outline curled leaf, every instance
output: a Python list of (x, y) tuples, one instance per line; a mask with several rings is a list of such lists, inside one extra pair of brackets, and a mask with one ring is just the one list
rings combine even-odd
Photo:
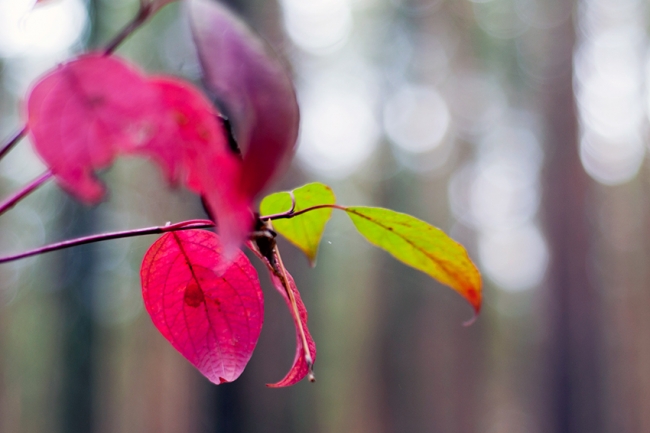
[(441, 230), (421, 220), (409, 215), (382, 208), (364, 207), (346, 207), (345, 210), (358, 230), (370, 243), (383, 249), (402, 262), (423, 272), (460, 293), (472, 306), (476, 314), (480, 311), (482, 294), (480, 273), (469, 257), (464, 247), (450, 238)]
[[(278, 382), (273, 384), (268, 384), (269, 387), (283, 387), (290, 386), (300, 381), (311, 373), (313, 364), (316, 358), (316, 348), (315, 343), (307, 327), (308, 314), (294, 281), (292, 276), (285, 269), (286, 280), (285, 284), (284, 277), (280, 277), (271, 272), (271, 278), (275, 288), (278, 290), (285, 300), (291, 312), (296, 328), (296, 351), (294, 361), (290, 370), (284, 378)], [(307, 351), (309, 354), (310, 360), (307, 359)], [(293, 296), (294, 301), (290, 300)]]
[(190, 16), (194, 39), (203, 71), (206, 85), (226, 107), (226, 113), (233, 123), (235, 136), (243, 152), (243, 168), (239, 187), (244, 195), (253, 199), (269, 182), (275, 174), (289, 163), (295, 151), (299, 119), (299, 110), (292, 82), (285, 68), (260, 38), (255, 35), (233, 14), (225, 7), (217, 2), (206, 0), (189, 0)]
[(311, 381), (315, 380), (313, 376), (313, 365), (316, 359), (316, 346), (307, 326), (308, 314), (294, 280), (283, 264), (276, 247), (269, 257), (264, 256), (253, 244), (249, 242), (249, 247), (265, 264), (268, 268), (273, 285), (284, 298), (292, 316), (296, 330), (296, 352), (293, 364), (286, 376), (278, 382), (273, 384), (267, 384), (268, 387), (284, 387), (293, 385), (308, 376)]
[(259, 337), (263, 321), (263, 299), (256, 271), (243, 253), (239, 252), (226, 268), (217, 275), (214, 270), (224, 265), (221, 243), (217, 235), (212, 232), (200, 230), (189, 230), (166, 233), (154, 243), (146, 253), (141, 270), (142, 290), (145, 306), (155, 326), (169, 342), (205, 376), (212, 382), (218, 384), (235, 380), (241, 373), (248, 362)]
[[(318, 249), (326, 225), (332, 214), (333, 208), (324, 208), (311, 211), (289, 219), (278, 219), (273, 221), (273, 226), (276, 231), (304, 252), (311, 264), (315, 264)], [(333, 204), (337, 201), (330, 187), (321, 183), (315, 182), (307, 184), (292, 191), (293, 201), (290, 193), (282, 192), (271, 194), (264, 198), (260, 205), (260, 212), (264, 215), (278, 214), (289, 210), (295, 201), (294, 213), (311, 207), (326, 204)]]

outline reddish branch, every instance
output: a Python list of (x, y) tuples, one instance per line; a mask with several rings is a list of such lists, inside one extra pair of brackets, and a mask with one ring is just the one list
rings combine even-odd
[[(98, 234), (55, 243), (17, 254), (0, 258), (0, 264), (9, 262), (45, 253), (87, 244), (116, 239), (156, 234), (162, 234), (168, 232), (180, 230), (207, 228), (213, 228), (216, 224), (209, 220), (186, 220), (178, 223), (138, 229)], [(311, 207), (295, 212), (291, 209), (285, 213), (258, 217), (265, 221), (277, 219), (285, 219), (292, 218), (311, 211), (326, 208), (332, 208), (342, 210), (347, 209), (343, 206), (332, 204), (324, 204)], [(38, 178), (34, 183), (42, 178)]]
[(7, 141), (0, 149), (0, 160), (26, 135), (28, 129), (26, 125), (24, 127), (7, 140)]
[(10, 209), (14, 206), (21, 200), (34, 191), (43, 184), (50, 179), (53, 175), (52, 171), (47, 171), (39, 177), (27, 185), (10, 197), (0, 204), (0, 215)]
[(346, 207), (344, 206), (333, 204), (326, 204), (318, 205), (300, 210), (301, 211), (294, 211), (295, 205), (295, 201), (291, 209), (285, 212), (281, 213), (264, 216), (260, 216), (260, 219), (264, 221), (270, 220), (283, 219), (289, 219), (303, 214), (312, 211), (320, 209), (329, 208), (342, 210), (346, 211)]
[(151, 3), (143, 3), (140, 8), (137, 14), (114, 38), (107, 46), (104, 51), (104, 55), (110, 55), (136, 30), (145, 22), (147, 21), (154, 11), (153, 4)]
[(109, 240), (155, 234), (160, 234), (172, 231), (180, 230), (204, 228), (211, 228), (215, 225), (212, 221), (206, 220), (189, 220), (174, 224), (123, 231), (113, 232), (94, 235), (79, 238), (60, 242), (38, 248), (14, 255), (0, 258), (0, 264), (9, 262), (49, 252), (92, 243)]

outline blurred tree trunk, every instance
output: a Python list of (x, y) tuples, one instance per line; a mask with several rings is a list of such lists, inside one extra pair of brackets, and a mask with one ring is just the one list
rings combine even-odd
[(549, 423), (542, 431), (564, 433), (601, 432), (604, 428), (601, 403), (602, 394), (601, 345), (602, 341), (599, 296), (588, 277), (587, 265), (590, 247), (589, 240), (591, 229), (588, 219), (589, 178), (582, 167), (578, 151), (578, 125), (574, 97), (572, 63), (576, 37), (573, 19), (569, 18), (547, 33), (546, 80), (540, 88), (545, 120), (547, 164), (544, 175), (545, 199), (543, 210), (549, 241), (551, 257), (547, 283), (547, 309), (544, 313), (548, 326), (546, 351), (545, 412), (541, 418)]
[[(94, 272), (96, 261), (96, 245), (87, 245), (78, 248), (67, 250), (61, 253), (60, 275), (56, 280), (60, 285), (60, 296), (62, 324), (62, 346), (63, 386), (61, 400), (62, 407), (61, 432), (93, 432), (93, 374), (94, 324), (92, 315)], [(95, 211), (85, 208), (70, 199), (66, 199), (65, 209), (61, 217), (64, 226), (60, 232), (64, 238), (69, 239), (95, 232)]]
[[(93, 244), (66, 250), (60, 252), (60, 275), (54, 279), (59, 285), (60, 294), (62, 359), (61, 420), (60, 430), (65, 433), (90, 432), (94, 431), (93, 413), (94, 393), (93, 361), (95, 325), (93, 318), (93, 306), (94, 278), (97, 256), (97, 245)], [(64, 197), (65, 203), (59, 220), (60, 230), (57, 231), (63, 239), (71, 239), (97, 232), (97, 211), (69, 197)], [(89, 45), (95, 44), (97, 33), (97, 1), (88, 1), (90, 34), (88, 40)]]

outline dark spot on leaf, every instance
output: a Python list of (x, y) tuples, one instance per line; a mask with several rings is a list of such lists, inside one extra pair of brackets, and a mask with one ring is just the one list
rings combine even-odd
[(88, 98), (88, 105), (92, 108), (100, 106), (104, 104), (105, 103), (105, 99), (103, 96), (99, 95), (93, 95)]
[(214, 299), (208, 298), (208, 299), (217, 309), (220, 313), (222, 311), (221, 307), (221, 303), (218, 299)]
[(223, 377), (219, 377), (219, 384), (228, 383), (228, 380), (224, 379)]
[(178, 125), (184, 126), (189, 124), (189, 120), (186, 115), (181, 112), (177, 110), (176, 110), (172, 112), (174, 119)]
[(203, 140), (204, 143), (208, 142), (211, 138), (212, 137), (210, 133), (206, 128), (201, 125), (198, 125), (196, 129), (197, 134), (201, 140)]
[(184, 301), (188, 306), (196, 308), (204, 302), (204, 296), (202, 291), (198, 284), (193, 280), (185, 289)]

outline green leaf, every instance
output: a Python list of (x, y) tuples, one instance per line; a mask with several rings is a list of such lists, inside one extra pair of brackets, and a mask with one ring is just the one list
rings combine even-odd
[(450, 238), (442, 231), (421, 220), (409, 215), (382, 208), (366, 207), (345, 207), (346, 211), (359, 232), (371, 243), (385, 250), (402, 262), (423, 272), (460, 293), (473, 307), (477, 315), (480, 310), (482, 293), (480, 273), (469, 257), (464, 247)]
[[(273, 220), (273, 226), (276, 231), (304, 252), (312, 265), (315, 264), (318, 248), (326, 225), (332, 214), (332, 208), (325, 208), (307, 212), (292, 218)], [(336, 200), (331, 188), (321, 183), (315, 182), (300, 187), (292, 191), (295, 199), (295, 206), (294, 213), (311, 207), (326, 204), (334, 204)], [(291, 194), (286, 191), (269, 195), (262, 200), (259, 211), (264, 215), (279, 214), (290, 210), (292, 203)]]

